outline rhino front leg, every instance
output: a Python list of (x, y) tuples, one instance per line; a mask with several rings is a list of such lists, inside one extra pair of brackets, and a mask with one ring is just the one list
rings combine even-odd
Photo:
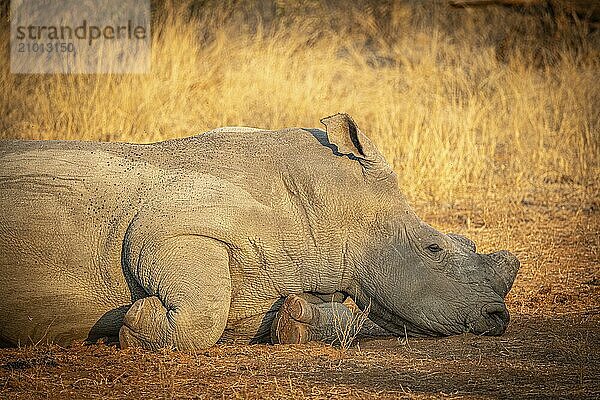
[(332, 344), (349, 345), (356, 337), (365, 337), (388, 336), (393, 335), (370, 321), (365, 314), (360, 311), (353, 311), (344, 304), (337, 302), (314, 302), (314, 296), (290, 295), (285, 300), (272, 324), (271, 337), (273, 343), (298, 344), (313, 341), (320, 341)]
[(229, 272), (229, 256), (225, 246), (214, 240), (197, 236), (178, 236), (156, 244), (144, 245), (138, 259), (131, 261), (129, 272), (148, 296), (134, 302), (126, 314), (119, 335), (121, 347), (137, 346), (150, 349), (169, 348), (181, 350), (195, 350), (209, 347), (216, 343), (224, 330), (228, 316), (231, 292), (231, 282)]

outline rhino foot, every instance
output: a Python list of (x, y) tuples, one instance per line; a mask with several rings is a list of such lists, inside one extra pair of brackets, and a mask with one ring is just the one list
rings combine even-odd
[(119, 333), (119, 340), (121, 348), (134, 347), (143, 347), (155, 350), (164, 347), (168, 345), (168, 334), (170, 330), (167, 314), (169, 314), (162, 303), (157, 297), (152, 296), (137, 300), (125, 315), (123, 323)]
[(302, 344), (311, 341), (311, 325), (316, 320), (318, 310), (310, 303), (302, 297), (295, 295), (289, 295), (286, 299), (280, 309), (272, 325), (271, 339), (274, 344)]

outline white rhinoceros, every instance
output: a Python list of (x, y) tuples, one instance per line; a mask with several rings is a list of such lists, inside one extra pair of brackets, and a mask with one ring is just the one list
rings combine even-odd
[(101, 143), (70, 141), (2, 141), (0, 145), (0, 339), (3, 345), (36, 343), (41, 340), (62, 344), (104, 338), (121, 341), (121, 345), (190, 350), (205, 348), (221, 340), (296, 342), (322, 339), (336, 316), (351, 313), (340, 301), (350, 295), (360, 308), (370, 306), (370, 319), (392, 334), (447, 335), (469, 332), (498, 335), (505, 331), (509, 317), (504, 302), (520, 264), (511, 253), (478, 254), (469, 238), (441, 233), (421, 221), (410, 208), (398, 188), (396, 174), (348, 115), (338, 114), (322, 120), (327, 130), (293, 128), (275, 131), (226, 127), (192, 137), (151, 144)]

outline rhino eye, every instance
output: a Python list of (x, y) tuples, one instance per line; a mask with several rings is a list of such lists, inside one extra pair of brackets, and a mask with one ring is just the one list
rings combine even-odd
[(426, 247), (427, 249), (428, 250), (434, 253), (436, 253), (442, 251), (442, 249), (438, 244), (434, 243)]

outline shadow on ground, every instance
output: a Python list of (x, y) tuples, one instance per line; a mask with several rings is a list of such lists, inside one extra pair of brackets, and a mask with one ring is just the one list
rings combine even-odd
[(457, 398), (597, 398), (600, 394), (600, 380), (597, 373), (600, 369), (600, 317), (596, 314), (568, 314), (548, 318), (540, 316), (514, 315), (512, 325), (503, 337), (480, 337), (468, 335), (439, 339), (383, 339), (363, 341), (357, 346), (346, 351), (319, 344), (305, 346), (221, 345), (197, 354), (132, 350), (121, 351), (115, 347), (98, 345), (63, 348), (55, 346), (30, 347), (21, 349), (4, 349), (0, 351), (0, 398), (139, 398), (191, 398), (238, 398), (427, 398), (434, 397)]

